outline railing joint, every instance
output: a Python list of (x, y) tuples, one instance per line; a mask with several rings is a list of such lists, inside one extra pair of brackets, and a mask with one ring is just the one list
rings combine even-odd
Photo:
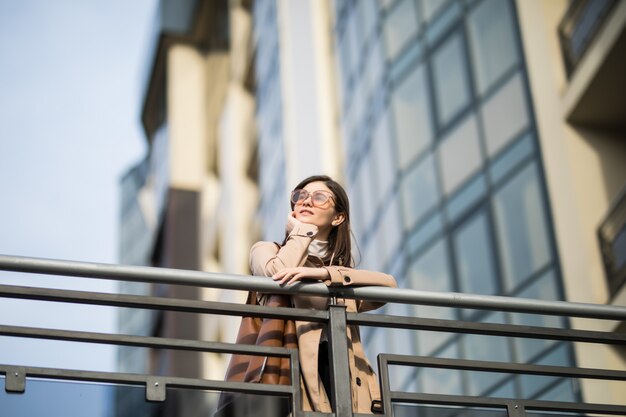
[(24, 367), (8, 367), (6, 372), (5, 383), (5, 391), (8, 393), (25, 393), (26, 371)]
[(160, 378), (148, 377), (146, 381), (146, 400), (152, 402), (164, 402), (166, 399), (166, 383)]

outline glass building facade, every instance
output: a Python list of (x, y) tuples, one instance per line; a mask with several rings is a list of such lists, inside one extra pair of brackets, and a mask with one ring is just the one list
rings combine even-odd
[[(559, 267), (543, 174), (514, 1), (507, 0), (457, 1), (434, 0), (364, 1), (339, 0), (335, 2), (335, 40), (340, 78), (343, 136), (345, 141), (347, 178), (351, 196), (353, 225), (361, 251), (361, 268), (387, 271), (397, 278), (401, 287), (423, 290), (523, 297), (550, 300), (563, 300)], [(378, 351), (481, 360), (566, 365), (574, 361), (570, 345), (540, 341), (424, 332), (412, 333), (379, 329), (365, 334), (365, 344), (374, 358)], [(578, 391), (569, 381), (547, 378), (512, 377), (486, 373), (463, 374), (458, 371), (398, 368), (394, 378), (395, 389), (454, 394), (536, 397), (564, 400), (573, 399)], [(422, 306), (389, 306), (387, 313), (425, 317), (560, 327), (568, 325), (562, 319), (546, 316), (541, 317)]]
[[(400, 287), (422, 290), (508, 296), (563, 301), (563, 288), (523, 52), (514, 0), (335, 0), (333, 4), (333, 29), (346, 183), (351, 201), (352, 226), (358, 245), (357, 268), (385, 271), (396, 277)], [(286, 210), (285, 160), (280, 85), (278, 5), (274, 0), (257, 0), (254, 7), (259, 145), (261, 204), (259, 212), (265, 239), (279, 240), (283, 237), (269, 233), (283, 230)], [(370, 359), (382, 352), (466, 359), (558, 365), (573, 365), (573, 348), (565, 343), (526, 339), (363, 328), (363, 340)], [(433, 393), (525, 397), (567, 401), (579, 398), (579, 388), (566, 379), (399, 367), (392, 369), (392, 389)], [(388, 305), (385, 313), (431, 318), (558, 327), (569, 325), (562, 318), (422, 306)]]
[(262, 239), (266, 240), (281, 241), (288, 209), (285, 203), (288, 199), (286, 179), (285, 147), (283, 135), (283, 120), (279, 34), (277, 2), (272, 0), (255, 1), (253, 11), (255, 44), (257, 45), (255, 67), (257, 83), (256, 99), (257, 107), (258, 150), (259, 166), (259, 187), (262, 191), (259, 212), (263, 225)]

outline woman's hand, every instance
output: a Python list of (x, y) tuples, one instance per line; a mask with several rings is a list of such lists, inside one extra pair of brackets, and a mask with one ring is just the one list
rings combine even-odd
[(293, 267), (289, 268), (286, 268), (273, 275), (273, 281), (279, 281), (279, 285), (293, 284), (304, 279), (324, 281), (330, 279), (330, 276), (328, 272), (325, 268), (305, 267)]

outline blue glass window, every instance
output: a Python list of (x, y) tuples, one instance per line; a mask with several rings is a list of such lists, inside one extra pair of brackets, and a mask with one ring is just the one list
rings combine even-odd
[(460, 287), (460, 291), (469, 293), (478, 294), (495, 295), (499, 290), (496, 282), (497, 274), (494, 263), (494, 254), (489, 224), (485, 212), (480, 212), (463, 224), (455, 233), (452, 240), (456, 258), (456, 264)]
[(442, 175), (442, 182), (444, 193), (449, 194), (456, 190), (459, 186), (471, 177), (482, 165), (482, 158), (476, 120), (475, 116), (472, 114), (458, 125), (442, 142), (439, 147), (438, 152)]
[(383, 27), (386, 44), (387, 57), (392, 61), (405, 46), (408, 40), (412, 38), (417, 34), (418, 28), (417, 10), (413, 1), (401, 1), (391, 10), (384, 23)]
[(522, 78), (519, 72), (503, 86), (483, 105), (481, 113), (483, 121), (487, 151), (490, 157), (496, 154), (529, 126), (529, 119)]
[(403, 178), (401, 185), (401, 195), (406, 229), (412, 229), (417, 221), (430, 210), (437, 205), (439, 199), (439, 195), (435, 173), (435, 168), (433, 159), (431, 155), (427, 155), (425, 158), (411, 168)]
[(468, 30), (475, 71), (475, 80), (479, 94), (484, 92), (509, 69), (517, 63), (518, 55), (514, 33), (515, 25), (513, 21), (510, 1), (494, 0), (484, 0), (468, 15)]
[(399, 162), (401, 168), (405, 169), (409, 163), (417, 157), (432, 141), (432, 132), (429, 102), (424, 68), (420, 65), (413, 70), (398, 86), (394, 92), (391, 100), (394, 118)]
[(468, 81), (468, 71), (465, 64), (466, 60), (462, 38), (458, 34), (449, 38), (444, 45), (435, 50), (432, 59), (433, 78), (439, 125), (445, 126), (469, 104), (470, 96), (470, 91)]
[(493, 198), (493, 204), (496, 223), (496, 229), (503, 270), (505, 288), (507, 292), (512, 290), (541, 268), (547, 265), (551, 260), (546, 216), (542, 194), (540, 190), (538, 171), (535, 163), (531, 163), (520, 172), (516, 176), (497, 192)]

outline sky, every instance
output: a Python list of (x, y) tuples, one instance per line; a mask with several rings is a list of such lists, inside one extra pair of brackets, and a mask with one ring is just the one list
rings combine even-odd
[[(142, 95), (151, 58), (158, 0), (0, 0), (0, 254), (105, 263), (118, 263), (118, 238), (121, 176), (145, 155), (146, 145), (140, 122)], [(4, 299), (0, 298), (0, 324), (110, 332), (116, 329), (116, 316), (112, 309)], [(41, 343), (23, 339), (0, 337), (0, 364), (13, 364), (111, 370), (115, 368), (115, 353), (112, 349), (82, 348), (73, 354), (57, 342)], [(0, 284), (7, 284), (115, 292), (115, 284), (101, 280), (31, 275), (0, 271)]]

